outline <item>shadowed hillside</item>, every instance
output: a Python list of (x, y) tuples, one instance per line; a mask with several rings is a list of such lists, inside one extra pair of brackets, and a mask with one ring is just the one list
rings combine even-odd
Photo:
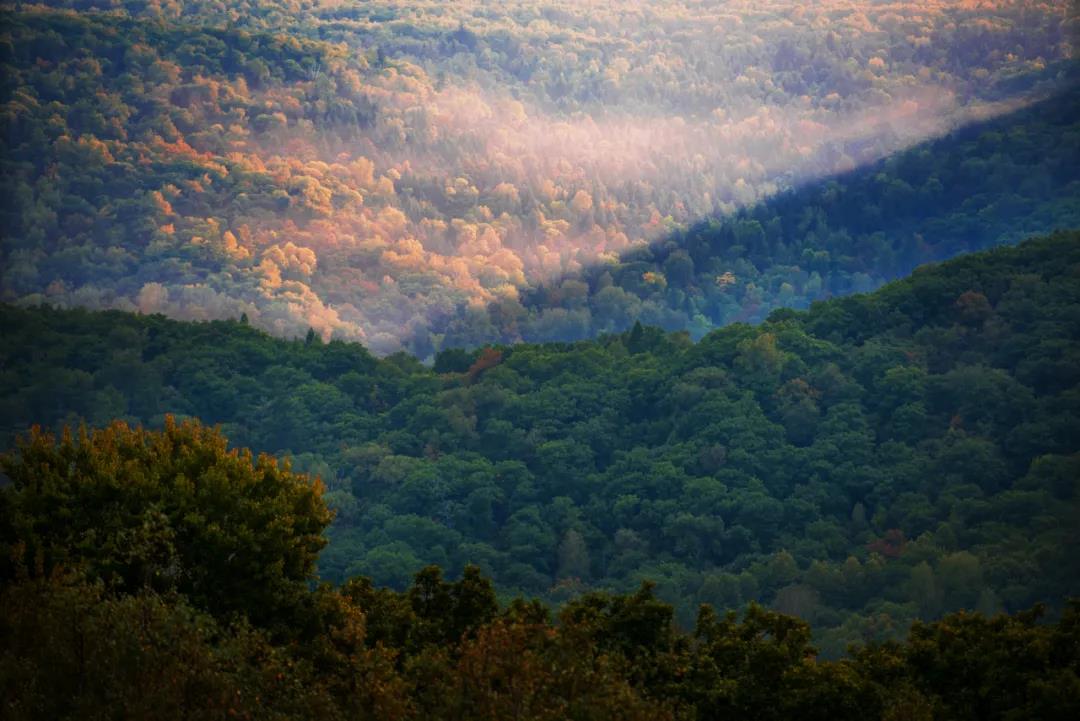
[[(1014, 243), (1031, 234), (1080, 225), (1080, 89), (1074, 88), (999, 119), (973, 124), (852, 172), (810, 183), (724, 217), (698, 222), (624, 253), (614, 262), (592, 265), (579, 275), (566, 276), (523, 292), (520, 302), (503, 300), (483, 310), (460, 309), (460, 315), (430, 327), (442, 347), (473, 346), (488, 342), (575, 340), (626, 330), (637, 320), (671, 330), (688, 330), (695, 339), (709, 330), (733, 322), (760, 322), (776, 307), (802, 308), (815, 300), (869, 290), (908, 273), (918, 265), (993, 246)], [(431, 345), (423, 332), (416, 347), (423, 354)]]
[(492, 584), (472, 565), (450, 581), (433, 565), (417, 573), (406, 591), (381, 588), (360, 576), (340, 586), (314, 585), (312, 566), (328, 516), (320, 484), (245, 449), (230, 450), (221, 434), (197, 423), (169, 420), (160, 432), (132, 429), (122, 423), (58, 437), (35, 430), (15, 453), (0, 458), (13, 483), (0, 488), (0, 691), (6, 718), (16, 721), (128, 717), (208, 721), (225, 718), (354, 721), (557, 721), (692, 721), (729, 718), (770, 721), (794, 718), (839, 720), (1072, 718), (1080, 708), (1080, 607), (1074, 599), (1052, 620), (1041, 605), (1011, 616), (957, 613), (930, 624), (915, 623), (905, 641), (854, 647), (843, 660), (819, 660), (806, 623), (752, 604), (741, 614), (701, 607), (692, 635), (674, 625), (672, 610), (644, 583), (632, 594), (588, 593), (553, 612), (533, 599), (499, 603)]
[(1074, 231), (949, 261), (874, 292), (816, 304), (808, 311), (779, 310), (760, 326), (736, 325), (712, 332), (695, 344), (682, 334), (635, 326), (630, 332), (572, 344), (530, 344), (440, 353), (431, 369), (403, 353), (380, 360), (353, 343), (277, 340), (239, 322), (184, 324), (156, 316), (4, 307), (0, 317), (6, 340), (0, 352), (0, 412), (7, 437), (29, 424), (122, 419), (160, 425), (168, 412), (216, 423), (234, 443), (293, 457), (293, 468), (322, 476), (337, 516), (319, 566), (329, 580), (362, 574), (399, 588), (424, 564), (437, 563), (453, 574), (475, 562), (507, 593), (523, 592), (558, 601), (590, 587), (629, 590), (649, 578), (687, 624), (700, 601), (733, 608), (755, 599), (814, 622), (825, 650), (837, 654), (848, 641), (895, 636), (913, 620), (955, 609), (1011, 610), (1077, 593), (1075, 559), (1080, 408), (1080, 239)]

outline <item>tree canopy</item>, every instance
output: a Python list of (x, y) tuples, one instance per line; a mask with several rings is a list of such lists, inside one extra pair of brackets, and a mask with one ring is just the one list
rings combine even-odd
[[(0, 696), (8, 719), (184, 718), (395, 719), (716, 719), (736, 716), (749, 719), (1070, 718), (1080, 707), (1080, 604), (1069, 603), (1056, 623), (1039, 623), (1042, 607), (1011, 616), (961, 613), (913, 627), (906, 641), (856, 647), (841, 661), (818, 661), (806, 622), (751, 604), (742, 615), (702, 606), (692, 635), (675, 627), (673, 607), (656, 598), (651, 583), (626, 596), (595, 592), (571, 599), (553, 619), (544, 605), (519, 598), (500, 606), (490, 582), (470, 565), (457, 581), (446, 581), (436, 567), (423, 568), (404, 592), (375, 587), (369, 578), (353, 578), (339, 588), (289, 586), (290, 603), (271, 603), (252, 585), (265, 581), (265, 571), (293, 565), (297, 548), (311, 545), (310, 529), (300, 524), (280, 524), (280, 544), (267, 544), (243, 518), (255, 508), (277, 506), (286, 520), (293, 509), (280, 509), (283, 479), (300, 491), (314, 527), (324, 523), (327, 512), (308, 478), (278, 473), (271, 459), (225, 449), (220, 435), (193, 422), (170, 423), (161, 431), (132, 430), (122, 425), (53, 439), (37, 431), (3, 465), (15, 481), (0, 489), (0, 522), (11, 558), (0, 586)], [(260, 560), (257, 575), (232, 579), (214, 567), (217, 558), (167, 540), (156, 545), (175, 554), (172, 566), (192, 581), (162, 584), (161, 574), (128, 571), (153, 566), (162, 553), (148, 553), (145, 542), (87, 544), (87, 528), (103, 528), (115, 539), (147, 539), (149, 513), (176, 523), (222, 531), (210, 521), (233, 496), (242, 496), (249, 505), (237, 520), (236, 558)], [(86, 527), (57, 524), (54, 504), (63, 489), (79, 501), (62, 506), (83, 516)], [(164, 513), (178, 497), (213, 481), (216, 493), (195, 493), (181, 518)], [(308, 610), (298, 625), (296, 607)]]
[(424, 360), (450, 348), (520, 341), (571, 341), (629, 329), (635, 320), (699, 336), (731, 321), (761, 321), (776, 307), (799, 307), (839, 293), (870, 290), (924, 263), (1077, 224), (1077, 100), (1069, 34), (1057, 3), (878, 3), (831, 0), (796, 9), (774, 0), (733, 8), (672, 2), (559, 5), (517, 0), (492, 13), (478, 3), (382, 2), (354, 5), (271, 2), (51, 2), (5, 8), (0, 16), (0, 299), (6, 302), (133, 310), (192, 320), (239, 318), (277, 335), (360, 341), (380, 356), (404, 349)]
[[(503, 598), (522, 593), (557, 603), (593, 588), (626, 593), (651, 580), (684, 627), (692, 626), (699, 603), (737, 609), (752, 600), (813, 622), (820, 648), (836, 657), (849, 642), (900, 637), (913, 621), (964, 608), (1016, 611), (1078, 593), (1076, 560), (1069, 551), (1076, 541), (1078, 422), (1078, 236), (1061, 234), (927, 268), (876, 293), (826, 301), (804, 312), (778, 311), (760, 326), (733, 325), (698, 341), (645, 326), (575, 344), (516, 345), (440, 354), (431, 368), (402, 353), (379, 361), (357, 344), (276, 340), (241, 322), (179, 323), (157, 316), (4, 307), (0, 312), (7, 341), (0, 350), (0, 396), (8, 439), (35, 422), (54, 429), (83, 420), (102, 426), (115, 418), (163, 428), (167, 412), (216, 424), (235, 443), (291, 458), (292, 469), (320, 476), (336, 516), (318, 562), (322, 577), (338, 582), (359, 574), (402, 590), (421, 567), (434, 563), (455, 576), (472, 562), (493, 578)], [(144, 530), (149, 554), (161, 536), (194, 531), (173, 521), (201, 487), (160, 499)], [(294, 503), (290, 470), (260, 470), (283, 485), (274, 513)], [(279, 573), (300, 584), (315, 541)], [(226, 497), (206, 525), (250, 507)], [(227, 476), (241, 462), (218, 450), (214, 467)], [(296, 522), (311, 525), (320, 517), (296, 510)], [(213, 543), (231, 544), (232, 531)]]

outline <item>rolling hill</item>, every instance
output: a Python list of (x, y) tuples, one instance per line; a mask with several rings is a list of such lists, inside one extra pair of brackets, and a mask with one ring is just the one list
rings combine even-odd
[(420, 566), (435, 562), (452, 574), (474, 562), (494, 579), (501, 593), (528, 593), (558, 602), (590, 587), (626, 590), (649, 578), (687, 624), (699, 602), (734, 608), (755, 599), (815, 622), (824, 649), (836, 654), (848, 641), (897, 635), (915, 618), (932, 618), (953, 608), (1014, 609), (1077, 592), (1075, 563), (1080, 363), (1080, 238), (1072, 231), (931, 266), (873, 293), (817, 303), (807, 311), (779, 310), (760, 326), (736, 324), (693, 340), (638, 325), (628, 332), (570, 344), (522, 344), (440, 352), (431, 368), (402, 353), (379, 360), (356, 343), (274, 339), (241, 321), (190, 323), (124, 313), (3, 307), (0, 393), (6, 438), (31, 423), (105, 423), (115, 418), (158, 426), (168, 412), (220, 425), (233, 443), (292, 457), (293, 468), (321, 476), (337, 516), (319, 566), (325, 578), (339, 580), (359, 574), (401, 588)]

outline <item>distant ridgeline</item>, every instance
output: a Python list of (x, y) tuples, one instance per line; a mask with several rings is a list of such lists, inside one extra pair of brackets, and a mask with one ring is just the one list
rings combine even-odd
[(293, 458), (293, 468), (322, 477), (337, 515), (318, 563), (323, 577), (335, 581), (359, 574), (400, 589), (425, 564), (438, 564), (453, 575), (475, 562), (505, 595), (524, 593), (557, 602), (592, 588), (626, 591), (649, 579), (687, 625), (700, 602), (731, 609), (754, 599), (812, 622), (825, 652), (838, 654), (847, 642), (901, 635), (912, 620), (962, 608), (1016, 611), (1042, 599), (1056, 605), (1079, 590), (1080, 497), (1080, 233), (1061, 233), (927, 267), (876, 292), (818, 303), (808, 311), (780, 310), (758, 327), (735, 323), (698, 341), (646, 327), (575, 344), (521, 345), (439, 353), (432, 369), (402, 353), (378, 360), (356, 343), (278, 340), (239, 322), (184, 323), (126, 313), (3, 307), (0, 311), (0, 407), (4, 446), (33, 422), (49, 427), (83, 420), (99, 426), (117, 418), (159, 427), (169, 412), (219, 425), (232, 443)]
[[(1059, 9), (1052, 3), (819, 3), (796, 8), (778, 0), (754, 3), (718, 33), (716, 12), (708, 5), (616, 3), (556, 9), (522, 1), (493, 13), (478, 5), (420, 2), (332, 6), (257, 0), (168, 4), (54, 1), (79, 13), (8, 2), (0, 14), (0, 298), (9, 303), (131, 310), (191, 320), (240, 317), (281, 337), (302, 336), (310, 326), (324, 338), (359, 340), (380, 357), (403, 349), (424, 360), (445, 349), (520, 341), (571, 341), (629, 329), (637, 321), (697, 337), (728, 322), (763, 320), (771, 310), (876, 287), (926, 262), (1080, 224), (1080, 100)], [(1043, 102), (873, 162), (951, 126), (1049, 94)]]

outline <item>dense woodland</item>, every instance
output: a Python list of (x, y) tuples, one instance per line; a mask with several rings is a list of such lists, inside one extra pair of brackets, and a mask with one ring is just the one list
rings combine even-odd
[(522, 293), (519, 306), (498, 303), (453, 318), (441, 329), (443, 345), (473, 347), (493, 336), (502, 341), (576, 340), (628, 329), (636, 319), (671, 330), (687, 329), (696, 339), (712, 328), (735, 322), (761, 322), (776, 308), (805, 307), (814, 300), (870, 290), (910, 272), (919, 264), (1022, 239), (1037, 231), (1080, 226), (1080, 92), (1073, 90), (992, 122), (968, 126), (938, 140), (925, 143), (858, 170), (801, 186), (756, 205), (670, 233), (661, 240), (624, 252), (616, 262), (591, 265), (580, 275), (539, 283)]
[(1060, 2), (999, 0), (700, 2), (696, 0), (373, 0), (51, 0), (0, 4), (0, 711), (4, 718), (712, 720), (727, 719), (1078, 719), (1080, 710), (1080, 457), (1080, 18)]
[[(1078, 119), (1072, 46), (1074, 20), (1054, 2), (814, 3), (806, 8), (769, 0), (722, 12), (708, 3), (500, 3), (497, 11), (480, 2), (293, 3), (51, 2), (0, 9), (0, 298), (7, 302), (160, 312), (180, 319), (248, 318), (276, 335), (360, 340), (378, 356), (404, 349), (425, 360), (440, 350), (494, 342), (573, 340), (629, 329), (635, 319), (697, 337), (726, 322), (762, 320), (774, 307), (802, 307), (833, 294), (872, 289), (926, 262), (1077, 224)], [(972, 125), (926, 146), (918, 141)]]
[(758, 327), (735, 323), (698, 341), (638, 325), (626, 333), (570, 344), (515, 345), (441, 352), (431, 368), (402, 353), (378, 360), (358, 344), (272, 338), (240, 321), (191, 324), (125, 313), (2, 308), (6, 342), (0, 350), (0, 410), (7, 444), (31, 423), (104, 425), (116, 418), (160, 428), (167, 412), (218, 424), (232, 443), (292, 458), (292, 469), (320, 476), (336, 518), (318, 563), (322, 578), (337, 582), (362, 574), (378, 585), (404, 589), (416, 570), (433, 563), (455, 577), (470, 563), (492, 578), (504, 598), (521, 594), (557, 603), (594, 588), (626, 593), (649, 580), (688, 629), (701, 602), (726, 610), (755, 601), (813, 623), (821, 650), (835, 657), (851, 642), (903, 636), (912, 620), (963, 608), (1012, 611), (1077, 595), (1080, 455), (1080, 235), (1072, 231), (950, 261), (872, 293), (822, 302), (803, 312), (780, 309)]
[(1071, 602), (1055, 624), (1041, 621), (1042, 607), (1009, 617), (959, 613), (930, 624), (915, 623), (905, 642), (859, 646), (841, 661), (818, 661), (805, 622), (752, 605), (741, 614), (701, 608), (691, 634), (674, 627), (672, 607), (658, 600), (647, 583), (629, 595), (590, 593), (566, 603), (555, 620), (543, 605), (521, 599), (499, 605), (492, 584), (470, 565), (451, 583), (433, 566), (419, 572), (406, 592), (378, 589), (366, 578), (353, 578), (337, 588), (308, 585), (329, 513), (321, 498), (322, 486), (267, 457), (229, 449), (220, 433), (192, 421), (178, 424), (169, 419), (161, 432), (134, 431), (119, 421), (102, 430), (56, 436), (36, 431), (0, 462), (12, 482), (0, 491), (0, 696), (6, 719), (425, 719), (529, 720), (786, 719), (1072, 719), (1080, 710), (1080, 605)]

